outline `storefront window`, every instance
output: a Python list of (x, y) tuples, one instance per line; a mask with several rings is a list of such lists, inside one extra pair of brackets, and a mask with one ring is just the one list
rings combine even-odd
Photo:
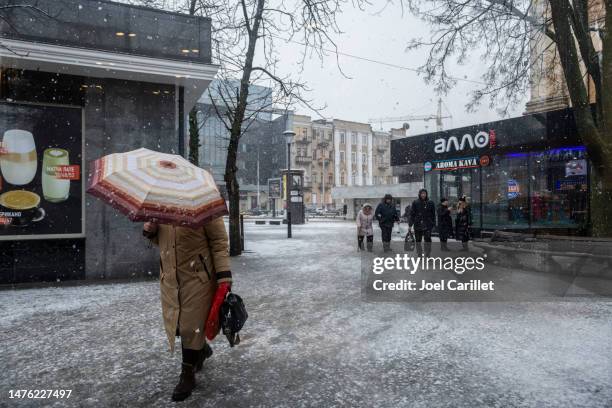
[(482, 191), (483, 228), (529, 228), (529, 222), (529, 156), (525, 153), (510, 154), (495, 156), (489, 166), (483, 169)]
[(587, 220), (588, 190), (587, 172), (587, 161), (585, 157), (585, 149), (582, 147), (556, 149), (532, 154), (530, 158), (532, 171), (531, 184), (531, 192), (532, 224), (536, 226), (553, 227), (584, 227)]
[(431, 199), (438, 204), (441, 197), (446, 197), (454, 208), (460, 196), (466, 196), (472, 211), (472, 227), (490, 229), (565, 228), (586, 228), (588, 220), (588, 164), (585, 147), (572, 147), (525, 153), (511, 153), (494, 156), (486, 167), (441, 171), (425, 172), (425, 188), (429, 191)]

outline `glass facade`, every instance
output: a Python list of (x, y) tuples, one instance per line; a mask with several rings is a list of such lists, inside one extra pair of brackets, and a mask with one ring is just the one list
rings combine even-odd
[(579, 146), (528, 152), (499, 154), (492, 156), (489, 164), (483, 167), (441, 171), (430, 171), (425, 173), (425, 186), (434, 202), (438, 203), (441, 197), (446, 197), (454, 207), (459, 198), (466, 195), (472, 208), (473, 227), (480, 229), (536, 229), (559, 228), (584, 229), (588, 220), (588, 164), (585, 147)]

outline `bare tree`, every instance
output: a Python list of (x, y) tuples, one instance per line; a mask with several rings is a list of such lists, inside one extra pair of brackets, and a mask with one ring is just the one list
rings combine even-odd
[[(401, 5), (430, 24), (432, 28), (431, 37), (427, 39), (414, 39), (408, 48), (426, 48), (429, 56), (422, 67), (428, 81), (435, 84), (439, 92), (447, 92), (455, 83), (447, 71), (450, 64), (466, 62), (475, 50), (482, 50), (480, 61), (486, 66), (482, 86), (473, 93), (467, 107), (472, 108), (485, 100), (503, 112), (517, 103), (529, 88), (532, 75), (537, 74), (534, 78), (566, 90), (574, 111), (577, 128), (593, 164), (593, 176), (590, 190), (591, 204), (591, 233), (597, 236), (610, 235), (612, 231), (612, 217), (608, 208), (612, 195), (612, 40), (608, 27), (612, 27), (612, 0), (400, 0)], [(601, 53), (597, 52), (597, 42), (601, 42)]]
[[(335, 16), (343, 6), (364, 5), (367, 0), (298, 0), (290, 2), (283, 0), (197, 0), (193, 12), (212, 17), (213, 29), (213, 50), (221, 66), (211, 102), (217, 116), (223, 123), (229, 134), (225, 179), (230, 209), (229, 226), (231, 256), (241, 254), (239, 215), (239, 191), (237, 157), (241, 137), (258, 115), (274, 106), (287, 108), (296, 102), (316, 110), (306, 96), (309, 88), (299, 76), (280, 74), (276, 43), (297, 39), (304, 45), (303, 58), (313, 53), (321, 58), (324, 54), (324, 47), (330, 45), (336, 49), (331, 36), (340, 32)], [(274, 90), (272, 96), (249, 95), (253, 84), (267, 84)]]

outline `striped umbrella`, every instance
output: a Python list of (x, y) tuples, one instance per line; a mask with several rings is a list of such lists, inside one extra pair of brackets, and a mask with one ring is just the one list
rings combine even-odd
[(211, 174), (205, 170), (195, 166), (180, 156), (156, 152), (143, 148), (128, 152), (111, 154), (91, 162), (87, 192), (101, 199), (128, 216), (131, 221), (152, 221), (158, 223), (192, 227), (199, 227), (214, 218), (227, 214), (225, 201), (219, 192)]

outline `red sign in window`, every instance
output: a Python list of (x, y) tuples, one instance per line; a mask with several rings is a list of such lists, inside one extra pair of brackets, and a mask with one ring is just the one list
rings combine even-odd
[(58, 166), (54, 166), (55, 177), (58, 179), (69, 180), (80, 180), (80, 165), (60, 165)]

